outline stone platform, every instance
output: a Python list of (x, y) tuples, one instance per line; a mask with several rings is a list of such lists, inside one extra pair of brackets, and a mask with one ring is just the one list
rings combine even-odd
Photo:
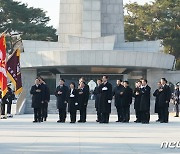
[(87, 119), (88, 123), (82, 124), (77, 123), (75, 124), (69, 124), (69, 114), (66, 123), (62, 124), (56, 122), (58, 116), (54, 114), (49, 115), (48, 121), (43, 123), (32, 123), (33, 115), (29, 114), (30, 115), (24, 115), (14, 116), (14, 118), (5, 120), (6, 119), (0, 120), (0, 154), (35, 154), (39, 153), (46, 154), (54, 153), (63, 154), (82, 154), (86, 153), (95, 154), (93, 153), (102, 154), (135, 154), (145, 154), (176, 153), (180, 153), (180, 149), (176, 148), (161, 149), (161, 142), (166, 141), (171, 142), (176, 141), (176, 142), (180, 141), (180, 118), (174, 118), (171, 114), (170, 118), (170, 122), (168, 124), (164, 124), (156, 123), (157, 116), (152, 114), (150, 124), (146, 125), (134, 123), (135, 117), (134, 115), (131, 115), (130, 123), (115, 123), (116, 119), (116, 115), (111, 115), (109, 124), (100, 124), (95, 122), (96, 116), (94, 115), (88, 115)]

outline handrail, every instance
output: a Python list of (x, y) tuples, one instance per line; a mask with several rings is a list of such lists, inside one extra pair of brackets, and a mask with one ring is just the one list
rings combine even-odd
[(20, 114), (21, 111), (26, 100), (26, 93), (24, 89), (20, 95), (19, 95), (16, 105), (16, 114)]

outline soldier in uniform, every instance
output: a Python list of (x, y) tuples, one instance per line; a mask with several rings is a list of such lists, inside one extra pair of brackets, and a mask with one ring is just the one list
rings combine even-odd
[(179, 117), (179, 110), (180, 96), (179, 85), (176, 85), (175, 88), (175, 90), (173, 94), (174, 103), (175, 105), (176, 113), (175, 117)]

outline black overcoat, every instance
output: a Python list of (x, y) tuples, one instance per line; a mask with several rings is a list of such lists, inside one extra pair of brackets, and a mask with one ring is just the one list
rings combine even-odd
[[(55, 95), (57, 99), (57, 103), (56, 106), (57, 104), (57, 109), (66, 109), (67, 105), (68, 91), (68, 90), (67, 86), (63, 85), (64, 86), (59, 86), (56, 88)], [(58, 94), (59, 91), (63, 93), (62, 94)]]
[(154, 98), (155, 96), (155, 113), (159, 113), (160, 109), (158, 108), (160, 107), (159, 104), (159, 96), (160, 94), (159, 89), (156, 89), (154, 93), (153, 94)]
[[(35, 85), (31, 87), (30, 94), (32, 94), (32, 108), (41, 108), (42, 104), (42, 90), (40, 85), (37, 86)], [(40, 92), (35, 91), (37, 90), (40, 90)]]
[(121, 85), (118, 86), (116, 86), (113, 90), (113, 96), (115, 96), (115, 101), (114, 101), (116, 109), (117, 108), (121, 108), (122, 106), (122, 95), (119, 94), (124, 91), (124, 87)]
[(108, 82), (105, 84), (101, 84), (100, 87), (100, 102), (99, 111), (102, 113), (111, 113), (111, 103), (108, 103), (108, 100), (112, 100), (112, 85)]
[(93, 92), (93, 93), (95, 97), (95, 106), (97, 112), (99, 110), (100, 98), (100, 87), (98, 85), (97, 88), (96, 86)]
[(140, 111), (149, 111), (150, 109), (150, 96), (151, 88), (147, 85), (146, 87), (142, 87), (141, 90), (141, 98), (140, 107)]
[[(133, 97), (135, 98), (134, 101), (134, 109), (138, 111), (140, 111), (140, 107), (141, 97), (141, 89), (139, 88), (135, 88), (134, 90)], [(136, 93), (137, 92), (140, 94), (136, 95)]]
[[(82, 89), (78, 89), (78, 109), (81, 110), (87, 107), (87, 103), (88, 103), (87, 97), (89, 96), (89, 92), (85, 87)], [(82, 92), (82, 94), (79, 93)]]
[(129, 107), (130, 105), (131, 103), (132, 105), (132, 101), (133, 91), (129, 86), (125, 88), (124, 89), (122, 97), (122, 106), (125, 107)]
[(169, 106), (169, 104), (171, 97), (171, 91), (169, 86), (167, 85), (165, 85), (161, 87), (162, 91), (159, 92), (159, 107)]

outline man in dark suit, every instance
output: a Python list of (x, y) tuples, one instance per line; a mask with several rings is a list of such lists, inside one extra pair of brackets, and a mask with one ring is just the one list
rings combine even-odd
[(147, 81), (146, 79), (142, 79), (141, 82), (142, 80), (141, 95), (141, 99), (140, 106), (141, 116), (142, 114), (141, 118), (142, 118), (141, 120), (142, 124), (149, 124), (150, 118), (150, 96), (151, 88), (148, 86)]
[(102, 79), (103, 83), (100, 86), (100, 112), (102, 116), (100, 123), (109, 123), (109, 118), (111, 111), (112, 94), (112, 86), (108, 81), (108, 76), (104, 75)]
[(161, 121), (159, 122), (164, 123), (168, 123), (169, 115), (169, 111), (168, 111), (170, 99), (171, 97), (171, 92), (170, 88), (167, 84), (167, 80), (165, 78), (161, 78), (161, 85), (162, 85), (160, 89), (159, 90), (159, 104), (161, 116)]
[(87, 110), (86, 112), (87, 108), (87, 96), (89, 95), (89, 91), (87, 91), (87, 89), (85, 87), (85, 82), (80, 82), (78, 89), (78, 106), (80, 113), (80, 120), (78, 122), (84, 123), (86, 122), (86, 118)]
[(100, 122), (101, 120), (101, 113), (99, 111), (100, 97), (100, 85), (102, 84), (102, 80), (101, 79), (97, 79), (97, 85), (94, 90), (93, 93), (95, 97), (95, 106), (97, 113), (97, 118), (96, 122)]
[(86, 122), (87, 112), (87, 108), (89, 97), (90, 92), (89, 87), (86, 83), (84, 77), (81, 77), (79, 80), (79, 87), (81, 83), (84, 83), (83, 91), (84, 97), (84, 104), (83, 102), (84, 106), (82, 109), (81, 107), (80, 114), (82, 113), (82, 119), (80, 118), (81, 119), (77, 122)]
[(42, 90), (42, 106), (41, 110), (42, 114), (41, 122), (46, 121), (48, 116), (48, 103), (50, 100), (50, 92), (49, 88), (42, 77), (37, 78), (39, 79)]
[(119, 119), (115, 122), (122, 122), (123, 121), (122, 108), (122, 95), (119, 93), (123, 92), (124, 88), (124, 86), (122, 84), (122, 80), (117, 80), (116, 82), (117, 86), (113, 89), (113, 95), (115, 99), (115, 106), (117, 110), (118, 118)]
[(130, 105), (132, 104), (132, 100), (133, 90), (129, 87), (129, 83), (128, 81), (124, 81), (124, 88), (122, 92), (120, 93), (122, 97), (122, 111), (123, 119), (122, 117), (123, 121), (121, 122), (128, 123), (130, 119)]
[(30, 93), (32, 96), (32, 108), (34, 108), (34, 121), (32, 122), (41, 122), (41, 114), (42, 98), (42, 91), (39, 80), (37, 78), (35, 81), (35, 85), (32, 86), (30, 92)]
[(57, 108), (59, 111), (59, 120), (56, 122), (60, 123), (58, 122), (62, 123), (65, 123), (67, 111), (66, 110), (67, 106), (68, 92), (68, 88), (69, 87), (65, 86), (65, 81), (64, 79), (60, 79), (59, 84), (60, 85), (56, 88), (55, 95), (57, 98)]
[(160, 93), (159, 89), (160, 91), (162, 84), (161, 86), (161, 82), (158, 82), (157, 85), (158, 87), (153, 94), (153, 95), (155, 98), (155, 113), (159, 114), (158, 115), (158, 120), (156, 120), (156, 122), (160, 122), (161, 120), (161, 116), (159, 102), (159, 97)]
[(141, 122), (141, 114), (140, 109), (141, 95), (141, 87), (142, 83), (140, 80), (135, 83), (136, 85), (135, 86), (137, 87), (135, 87), (133, 95), (135, 99), (134, 102), (134, 107), (136, 116), (136, 120), (134, 122), (138, 123)]

